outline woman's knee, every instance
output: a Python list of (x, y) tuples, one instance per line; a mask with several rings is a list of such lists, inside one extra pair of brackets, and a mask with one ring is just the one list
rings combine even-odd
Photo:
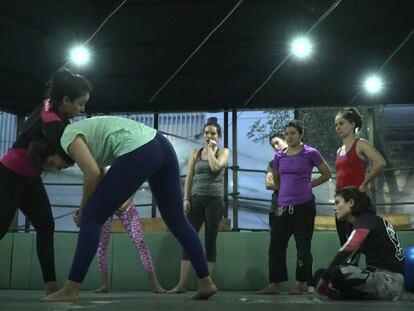
[(309, 262), (313, 261), (313, 258), (310, 247), (302, 247), (297, 249), (297, 259), (304, 262)]
[(46, 219), (40, 222), (32, 222), (32, 224), (37, 234), (44, 234), (48, 235), (49, 234), (53, 234), (55, 229), (55, 223), (53, 218), (49, 219)]
[(81, 225), (88, 224), (86, 223), (91, 223), (95, 224), (97, 223), (101, 225), (105, 224), (105, 223), (111, 215), (112, 214), (106, 215), (109, 214), (98, 210), (92, 206), (88, 205), (90, 206), (85, 206), (85, 207), (81, 212)]
[(343, 270), (353, 266), (348, 266), (338, 265), (331, 269), (329, 273), (329, 278), (334, 288), (340, 290), (348, 290), (352, 289), (352, 285), (347, 278), (346, 274), (347, 275), (349, 276), (353, 272), (347, 273)]
[(206, 248), (206, 258), (208, 262), (216, 262), (217, 257), (217, 253), (216, 249), (212, 250), (207, 250)]

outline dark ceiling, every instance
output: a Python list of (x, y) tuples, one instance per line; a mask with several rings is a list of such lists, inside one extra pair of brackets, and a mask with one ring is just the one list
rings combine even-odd
[[(336, 1), (312, 0), (244, 0), (229, 18), (208, 40), (161, 92), (151, 101), (152, 97), (197, 47), (237, 4), (238, 0), (201, 1), (194, 0), (180, 1), (130, 0), (108, 21), (88, 45), (93, 54), (93, 61), (85, 68), (68, 67), (90, 79), (94, 86), (87, 112), (143, 112), (212, 111), (234, 109), (266, 109), (278, 107), (328, 106), (349, 105), (351, 100), (358, 92), (361, 81), (366, 74), (379, 68), (414, 28), (414, 0), (343, 0), (310, 34), (316, 45), (313, 58), (305, 62), (289, 58), (261, 90), (246, 104), (247, 100), (288, 54), (289, 43), (294, 35), (306, 33)], [(76, 43), (84, 43), (103, 21), (122, 1), (99, 0), (0, 0), (0, 109), (17, 113), (26, 113), (38, 104), (50, 74), (65, 64), (69, 48)], [(387, 83), (385, 92), (374, 100), (376, 104), (414, 104), (414, 39), (413, 35), (381, 71)], [(361, 93), (353, 104), (368, 104), (374, 101)]]

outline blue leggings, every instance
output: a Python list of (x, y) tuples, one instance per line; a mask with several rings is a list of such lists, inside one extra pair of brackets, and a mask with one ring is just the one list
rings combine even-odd
[(174, 149), (167, 139), (158, 133), (153, 140), (137, 149), (114, 160), (109, 170), (102, 180), (92, 197), (82, 211), (80, 230), (75, 254), (70, 273), (68, 279), (75, 282), (82, 282), (97, 251), (102, 227), (105, 222), (127, 199), (133, 195), (144, 182), (148, 181), (152, 192), (155, 197), (161, 216), (170, 230), (180, 243), (188, 255), (199, 278), (209, 276), (206, 260), (201, 243), (196, 232), (186, 218), (183, 210), (178, 161)]

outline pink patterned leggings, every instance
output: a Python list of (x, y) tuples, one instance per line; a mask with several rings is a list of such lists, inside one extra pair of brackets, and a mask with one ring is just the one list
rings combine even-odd
[[(132, 201), (124, 212), (115, 212), (115, 214), (120, 220), (124, 228), (132, 240), (140, 255), (141, 261), (144, 267), (147, 272), (153, 272), (154, 268), (152, 258), (149, 250), (147, 247), (143, 238), (143, 232), (139, 221), (139, 217), (134, 205), (133, 205)], [(108, 272), (108, 259), (107, 248), (109, 243), (111, 230), (112, 217), (110, 217), (104, 224), (102, 228), (97, 255), (98, 264), (100, 272)]]

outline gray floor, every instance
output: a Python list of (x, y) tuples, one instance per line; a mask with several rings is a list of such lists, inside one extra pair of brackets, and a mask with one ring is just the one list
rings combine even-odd
[(189, 299), (191, 293), (179, 295), (168, 294), (154, 294), (150, 292), (134, 292), (130, 291), (112, 292), (105, 294), (95, 294), (88, 291), (82, 291), (78, 303), (43, 303), (38, 300), (42, 297), (43, 291), (23, 290), (0, 290), (0, 311), (17, 311), (24, 310), (37, 311), (41, 310), (50, 311), (79, 310), (114, 311), (135, 310), (143, 311), (152, 310), (181, 311), (192, 310), (201, 311), (208, 310), (237, 311), (252, 310), (256, 311), (267, 310), (284, 310), (300, 311), (305, 307), (306, 311), (319, 310), (374, 311), (391, 310), (414, 310), (414, 294), (405, 293), (401, 299), (393, 302), (387, 301), (334, 301), (315, 295), (290, 296), (285, 293), (275, 296), (266, 296), (256, 295), (250, 292), (242, 292), (224, 291), (220, 292), (207, 301), (194, 301)]

